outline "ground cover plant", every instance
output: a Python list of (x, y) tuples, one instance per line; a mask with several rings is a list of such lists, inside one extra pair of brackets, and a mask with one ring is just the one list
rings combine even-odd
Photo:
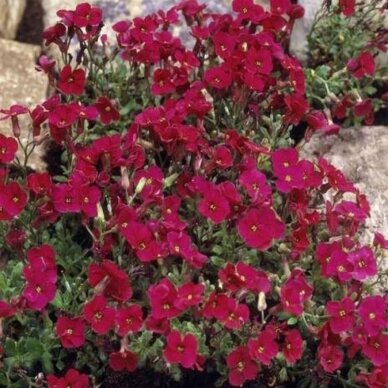
[(387, 23), (387, 3), (383, 0), (371, 0), (354, 1), (325, 2), (317, 14), (311, 31), (308, 37), (308, 63), (305, 70), (308, 100), (317, 108), (325, 110), (337, 122), (343, 127), (366, 125), (371, 125), (374, 121), (376, 112), (387, 108), (388, 102), (388, 96), (386, 92), (388, 84), (387, 76), (388, 72), (387, 61), (382, 59), (382, 52), (386, 52), (388, 36)]
[[(85, 2), (72, 10), (58, 10), (58, 23), (44, 31), (45, 44), (57, 47), (64, 63), (42, 56), (36, 69), (48, 77), (54, 94), (41, 104), (31, 109), (17, 105), (2, 110), (1, 120), (9, 120), (14, 136), (0, 135), (0, 228), (1, 256), (0, 293), (1, 387), (67, 387), (114, 386), (110, 376), (124, 374), (129, 382), (137, 370), (154, 371), (178, 381), (191, 373), (215, 376), (213, 386), (241, 386), (254, 381), (259, 386), (282, 386), (385, 387), (388, 380), (387, 297), (377, 288), (387, 274), (378, 269), (388, 242), (377, 232), (374, 241), (364, 242), (359, 238), (370, 210), (367, 199), (342, 173), (323, 158), (315, 161), (303, 160), (289, 133), (302, 121), (307, 122), (306, 138), (314, 131), (326, 135), (340, 130), (327, 114), (312, 107), (307, 98), (303, 67), (285, 51), (294, 20), (303, 16), (303, 8), (286, 0), (272, 0), (268, 11), (248, 0), (233, 0), (233, 14), (215, 14), (194, 0), (182, 2), (171, 10), (115, 24), (116, 43), (103, 34), (103, 12)], [(27, 161), (36, 146), (49, 138), (58, 146), (58, 165), (43, 173), (29, 170)], [(21, 115), (30, 119), (31, 143), (21, 141)], [(185, 43), (170, 32), (180, 23), (187, 33)], [(73, 41), (78, 41), (78, 51), (69, 51)], [(371, 71), (360, 76), (373, 77)]]

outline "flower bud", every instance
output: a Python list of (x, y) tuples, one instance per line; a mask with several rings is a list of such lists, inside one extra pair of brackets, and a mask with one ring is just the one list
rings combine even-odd
[(121, 184), (124, 190), (128, 190), (130, 183), (127, 169), (124, 167), (122, 167), (121, 170)]
[(259, 312), (265, 311), (267, 307), (265, 293), (261, 291), (258, 296), (258, 301), (257, 308)]
[(140, 194), (143, 190), (147, 182), (147, 179), (144, 177), (142, 177), (139, 181), (136, 186), (135, 191), (136, 194)]

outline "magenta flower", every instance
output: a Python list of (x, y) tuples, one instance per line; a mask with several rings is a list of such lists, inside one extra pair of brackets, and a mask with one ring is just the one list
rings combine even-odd
[(262, 250), (266, 250), (270, 248), (274, 239), (281, 239), (284, 234), (284, 223), (279, 218), (273, 209), (265, 206), (260, 206), (262, 207), (249, 209), (245, 215), (238, 221), (237, 228), (240, 235), (249, 247)]
[(326, 307), (327, 311), (330, 316), (329, 323), (331, 329), (333, 333), (338, 334), (345, 331), (351, 330), (353, 327), (355, 319), (354, 318), (354, 311), (355, 307), (353, 301), (347, 297), (340, 301), (329, 301)]
[(0, 133), (0, 163), (8, 163), (12, 162), (15, 156), (16, 152), (18, 148), (18, 144), (16, 140), (12, 137), (7, 137)]
[(75, 348), (79, 347), (83, 345), (85, 341), (85, 326), (84, 322), (82, 318), (69, 318), (64, 316), (60, 316), (56, 324), (56, 333), (60, 339), (61, 343), (64, 348)]
[(64, 66), (59, 75), (58, 87), (63, 93), (67, 94), (71, 94), (79, 96), (83, 93), (85, 86), (86, 75), (84, 69), (72, 69), (70, 65)]
[(240, 185), (246, 190), (248, 194), (251, 198), (253, 203), (261, 205), (262, 204), (271, 204), (272, 200), (272, 192), (264, 174), (256, 169), (252, 169), (245, 171), (240, 175), (239, 180)]
[(368, 296), (364, 298), (361, 302), (358, 309), (358, 313), (367, 333), (371, 336), (376, 335), (382, 330), (387, 329), (388, 320), (386, 316), (386, 303), (382, 296), (376, 295), (378, 296)]
[(342, 366), (344, 355), (342, 350), (338, 346), (323, 344), (318, 349), (318, 355), (320, 364), (323, 368), (325, 372), (330, 373), (334, 372)]
[(59, 184), (53, 186), (52, 191), (52, 200), (54, 204), (56, 210), (61, 213), (66, 213), (71, 212), (75, 213), (81, 211), (81, 205), (80, 200), (79, 193), (78, 189), (68, 184)]
[(89, 379), (87, 375), (79, 373), (76, 369), (69, 369), (64, 377), (60, 378), (53, 375), (48, 375), (47, 378), (48, 388), (89, 388)]
[(107, 302), (104, 296), (99, 295), (96, 296), (89, 302), (84, 305), (83, 312), (85, 320), (91, 325), (92, 330), (98, 334), (107, 334), (109, 330), (113, 327), (115, 318), (115, 310), (112, 308), (107, 306)]
[(74, 25), (80, 28), (91, 26), (98, 27), (102, 21), (102, 9), (98, 7), (93, 7), (88, 3), (81, 3), (76, 6), (73, 17)]
[(300, 333), (297, 329), (291, 329), (286, 332), (285, 337), (284, 344), (282, 350), (287, 363), (292, 365), (296, 363), (302, 356), (303, 352), (303, 341), (302, 337)]
[(347, 65), (347, 69), (352, 73), (355, 78), (359, 79), (367, 75), (372, 76), (374, 75), (376, 66), (374, 58), (372, 54), (368, 51), (364, 51), (356, 58), (350, 59)]
[(116, 352), (110, 354), (109, 359), (109, 365), (111, 369), (117, 372), (126, 370), (128, 372), (132, 372), (136, 370), (138, 363), (138, 358), (136, 353), (126, 350), (122, 351)]
[(232, 78), (231, 72), (224, 66), (220, 66), (218, 67), (214, 67), (207, 70), (206, 71), (204, 76), (205, 82), (211, 86), (216, 89), (225, 89), (229, 87), (232, 83), (233, 79)]
[(368, 338), (367, 342), (362, 347), (362, 353), (372, 362), (374, 366), (378, 367), (382, 366), (388, 362), (388, 335), (385, 333), (380, 333), (380, 334)]
[(109, 260), (103, 260), (100, 264), (92, 263), (89, 265), (88, 276), (89, 283), (94, 287), (102, 288), (102, 293), (105, 297), (109, 297), (121, 302), (128, 300), (132, 295), (132, 289), (126, 272), (118, 268), (116, 264)]
[(312, 286), (308, 283), (302, 270), (298, 269), (294, 269), (291, 274), (288, 280), (284, 284), (281, 288), (281, 294), (280, 292), (281, 301), (284, 311), (288, 312), (297, 316), (301, 315), (304, 310), (304, 303), (312, 296), (313, 290)]
[(218, 188), (212, 188), (205, 192), (203, 197), (198, 206), (198, 210), (201, 215), (208, 218), (214, 222), (215, 224), (219, 224), (227, 219), (230, 212), (230, 208), (229, 203), (225, 197), (222, 194)]
[(269, 330), (265, 330), (259, 334), (257, 338), (253, 339), (253, 338), (249, 339), (247, 347), (248, 345), (249, 354), (251, 358), (260, 362), (265, 365), (269, 366), (271, 364), (272, 360), (276, 356), (279, 351), (279, 347), (275, 339), (273, 332)]
[(377, 274), (378, 270), (375, 256), (372, 250), (369, 247), (365, 246), (354, 251), (349, 253), (349, 258), (348, 256), (349, 261), (353, 264), (353, 277), (354, 279), (362, 281)]
[(244, 346), (240, 346), (232, 351), (226, 358), (226, 363), (229, 369), (228, 380), (231, 385), (239, 387), (243, 385), (246, 381), (255, 379), (259, 370), (257, 363), (251, 359), (248, 349)]
[(179, 364), (186, 368), (191, 368), (195, 365), (197, 357), (198, 347), (198, 343), (196, 337), (190, 333), (182, 335), (178, 331), (174, 330), (168, 334), (167, 338), (167, 343), (166, 347), (163, 352), (166, 362), (173, 364)]
[(48, 303), (52, 301), (55, 297), (56, 291), (55, 279), (53, 282), (51, 278), (46, 278), (46, 272), (34, 272), (28, 279), (26, 286), (23, 291), (23, 296), (27, 302), (29, 308), (39, 311), (46, 307)]
[(95, 105), (100, 115), (100, 119), (103, 124), (107, 125), (111, 123), (112, 121), (116, 121), (120, 119), (120, 114), (119, 112), (108, 98), (101, 96), (101, 98), (100, 96), (95, 104)]
[(116, 314), (116, 323), (118, 327), (117, 333), (121, 336), (125, 336), (126, 334), (131, 333), (137, 332), (142, 329), (143, 323), (143, 312), (140, 306), (135, 304), (133, 304), (126, 307), (120, 308)]
[(17, 182), (11, 182), (3, 186), (0, 183), (0, 219), (8, 220), (13, 218), (17, 216), (22, 212), (25, 207), (27, 203), (27, 196), (26, 194)]
[(197, 306), (201, 303), (203, 299), (203, 294), (206, 287), (202, 284), (196, 284), (191, 282), (183, 285), (178, 288), (177, 293), (177, 297), (175, 302), (175, 306), (180, 310), (183, 311), (193, 306)]
[(166, 318), (173, 318), (180, 314), (181, 310), (176, 307), (175, 303), (177, 299), (177, 291), (172, 283), (168, 279), (164, 278), (158, 283), (153, 285), (149, 288), (147, 293), (153, 316), (157, 319)]

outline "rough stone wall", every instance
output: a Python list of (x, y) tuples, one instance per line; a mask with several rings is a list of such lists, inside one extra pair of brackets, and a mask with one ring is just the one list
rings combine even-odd
[(15, 39), (19, 24), (22, 18), (24, 10), (26, 6), (26, 0), (0, 0), (0, 38), (11, 39)]

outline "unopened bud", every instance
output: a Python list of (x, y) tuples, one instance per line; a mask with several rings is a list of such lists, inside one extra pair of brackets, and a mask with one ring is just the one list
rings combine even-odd
[(164, 186), (164, 188), (168, 188), (171, 187), (178, 177), (179, 175), (178, 173), (174, 173), (163, 180)]
[(105, 219), (104, 212), (100, 203), (98, 203), (97, 206), (97, 220), (102, 221), (100, 222), (105, 222)]
[(147, 182), (147, 178), (143, 177), (139, 180), (139, 181), (136, 186), (135, 191), (136, 194), (140, 194), (143, 190)]
[(124, 167), (122, 167), (121, 170), (121, 184), (124, 189), (124, 190), (128, 190), (128, 189), (130, 185), (129, 177), (127, 169)]
[(265, 293), (261, 291), (258, 296), (258, 301), (257, 308), (259, 312), (265, 311), (267, 307)]

